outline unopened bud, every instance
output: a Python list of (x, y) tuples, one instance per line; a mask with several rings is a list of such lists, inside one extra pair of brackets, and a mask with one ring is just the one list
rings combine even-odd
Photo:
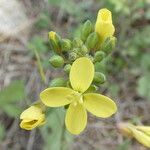
[(91, 85), (87, 90), (86, 92), (88, 93), (95, 92), (98, 90), (98, 87), (94, 85)]
[(127, 123), (123, 123), (121, 122), (117, 124), (117, 128), (119, 131), (119, 132), (128, 137), (131, 137), (132, 135), (132, 133), (130, 129), (129, 130), (129, 126), (132, 124)]
[(88, 37), (86, 41), (86, 45), (88, 49), (93, 50), (97, 50), (100, 46), (100, 39), (98, 33), (94, 32), (92, 33), (88, 36)]
[(103, 84), (106, 80), (106, 78), (104, 74), (99, 72), (95, 72), (93, 82), (97, 84)]
[(105, 52), (107, 54), (111, 53), (111, 52), (115, 46), (116, 40), (116, 38), (114, 37), (110, 37), (108, 38), (103, 42), (101, 46), (101, 50)]
[(64, 64), (64, 60), (61, 56), (57, 55), (52, 56), (49, 60), (50, 64), (54, 67), (58, 68), (63, 66)]
[(56, 78), (52, 80), (49, 85), (51, 86), (49, 87), (65, 87), (67, 82), (64, 78)]
[(56, 32), (50, 31), (49, 34), (49, 38), (52, 49), (57, 53), (59, 53), (61, 49), (60, 43), (61, 39), (60, 37)]
[(102, 51), (97, 51), (94, 56), (94, 62), (99, 62), (103, 60), (105, 56), (105, 53)]
[(69, 39), (62, 39), (61, 42), (61, 48), (62, 52), (68, 52), (71, 48), (72, 47), (71, 42)]
[(80, 53), (84, 56), (88, 53), (88, 49), (87, 48), (85, 45), (83, 45), (80, 50)]
[(87, 20), (84, 24), (81, 31), (81, 38), (83, 41), (87, 41), (86, 40), (89, 35), (93, 30), (93, 26), (90, 20)]
[(71, 67), (70, 63), (69, 65), (68, 63), (66, 66), (65, 64), (64, 71), (68, 74), (69, 74)]
[(83, 41), (79, 38), (75, 38), (73, 41), (73, 46), (74, 48), (78, 48), (82, 46), (83, 45)]
[(69, 60), (73, 61), (76, 60), (77, 56), (77, 53), (73, 52), (69, 53)]

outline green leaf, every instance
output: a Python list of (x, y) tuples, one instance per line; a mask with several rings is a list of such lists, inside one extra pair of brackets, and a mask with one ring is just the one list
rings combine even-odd
[(141, 77), (138, 81), (137, 92), (138, 90), (139, 95), (144, 97), (150, 100), (150, 83), (149, 85), (150, 81), (150, 75), (149, 74), (145, 74), (147, 75)]
[(2, 107), (6, 104), (17, 102), (23, 99), (25, 95), (25, 91), (24, 93), (25, 88), (23, 82), (21, 81), (13, 81), (12, 83), (0, 91), (0, 107)]
[(34, 49), (35, 49), (39, 52), (37, 53), (42, 53), (48, 51), (48, 47), (47, 47), (45, 42), (43, 38), (36, 36), (32, 38), (30, 42), (29, 42), (27, 46), (28, 48), (29, 49), (33, 51), (31, 51), (32, 53), (30, 54), (34, 55)]
[(50, 112), (48, 112), (47, 117), (47, 123), (41, 129), (41, 133), (43, 137), (45, 142), (44, 146), (44, 150), (61, 150), (65, 148), (65, 144), (67, 147), (67, 142), (71, 142), (72, 140), (71, 136), (70, 135), (66, 130), (64, 126), (64, 121), (65, 113), (64, 109), (59, 109), (59, 108), (57, 109), (50, 109)]
[(12, 104), (11, 105), (7, 104), (8, 105), (4, 105), (3, 108), (2, 108), (7, 115), (14, 118), (14, 117), (18, 117), (19, 115), (22, 111), (22, 110), (23, 109), (19, 108), (20, 107)]

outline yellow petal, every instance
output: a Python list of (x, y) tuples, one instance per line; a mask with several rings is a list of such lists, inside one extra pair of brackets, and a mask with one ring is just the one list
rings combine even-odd
[(145, 133), (150, 136), (150, 126), (136, 126), (136, 130), (137, 129)]
[(104, 118), (109, 117), (117, 111), (117, 107), (115, 103), (109, 98), (103, 95), (92, 93), (87, 93), (89, 94), (84, 94), (83, 97), (84, 102), (83, 104), (88, 111), (95, 115), (95, 116)]
[(90, 59), (85, 57), (80, 57), (82, 58), (77, 59), (73, 64), (70, 71), (70, 79), (71, 85), (73, 88), (75, 90), (79, 92), (83, 92), (82, 93), (86, 91), (89, 87), (92, 82), (94, 75), (94, 66)]
[(105, 42), (103, 41), (108, 37), (110, 37), (114, 34), (115, 30), (115, 29), (112, 23), (112, 16), (111, 12), (107, 9), (102, 9), (100, 10), (99, 10), (95, 26), (95, 31), (99, 34), (101, 42)]
[(71, 104), (70, 105), (67, 111), (65, 121), (66, 127), (70, 133), (71, 132), (72, 134), (76, 134), (76, 135), (81, 133), (84, 129), (86, 127), (87, 121), (87, 113), (85, 109), (81, 104), (75, 102)]
[(75, 92), (76, 94), (76, 92), (69, 88), (61, 87), (55, 87), (53, 88), (48, 88), (43, 91), (40, 93), (40, 97), (42, 101), (46, 106), (55, 107), (63, 106), (68, 104), (72, 102), (73, 98), (72, 100), (72, 96)]
[(139, 142), (145, 146), (150, 148), (150, 136), (149, 136), (144, 133), (140, 131), (130, 127), (130, 129), (132, 132), (135, 139)]
[(24, 119), (22, 120), (20, 124), (20, 127), (23, 129), (30, 130), (35, 129), (33, 128), (43, 125), (46, 121), (45, 120), (45, 116), (46, 115), (42, 114), (40, 115), (38, 120), (32, 119), (34, 120)]
[(34, 120), (32, 119), (37, 120), (38, 120), (40, 116), (42, 113), (42, 109), (38, 107), (34, 106), (32, 106), (30, 107), (21, 113), (23, 114), (20, 115), (20, 119)]

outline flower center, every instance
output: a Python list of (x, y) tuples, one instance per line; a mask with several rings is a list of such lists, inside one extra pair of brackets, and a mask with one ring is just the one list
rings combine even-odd
[(75, 107), (78, 103), (81, 104), (83, 103), (83, 98), (82, 93), (76, 92), (77, 93), (73, 93), (69, 96), (71, 100), (72, 98), (73, 100), (73, 104)]

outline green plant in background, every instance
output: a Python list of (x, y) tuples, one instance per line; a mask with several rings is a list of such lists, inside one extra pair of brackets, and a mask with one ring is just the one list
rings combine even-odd
[(17, 117), (20, 113), (22, 111), (21, 107), (17, 106), (16, 104), (20, 101), (24, 99), (25, 95), (24, 86), (23, 82), (19, 81), (13, 81), (12, 83), (0, 91), (0, 109), (4, 111), (8, 116), (13, 117)]
[[(9, 117), (14, 118), (15, 118), (21, 113), (22, 109), (18, 104), (20, 102), (25, 98), (25, 89), (24, 85), (22, 81), (17, 80), (12, 82), (11, 83), (0, 91), (0, 115), (3, 112), (7, 114)], [(5, 137), (6, 129), (3, 123), (3, 122), (0, 121), (0, 142)]]

